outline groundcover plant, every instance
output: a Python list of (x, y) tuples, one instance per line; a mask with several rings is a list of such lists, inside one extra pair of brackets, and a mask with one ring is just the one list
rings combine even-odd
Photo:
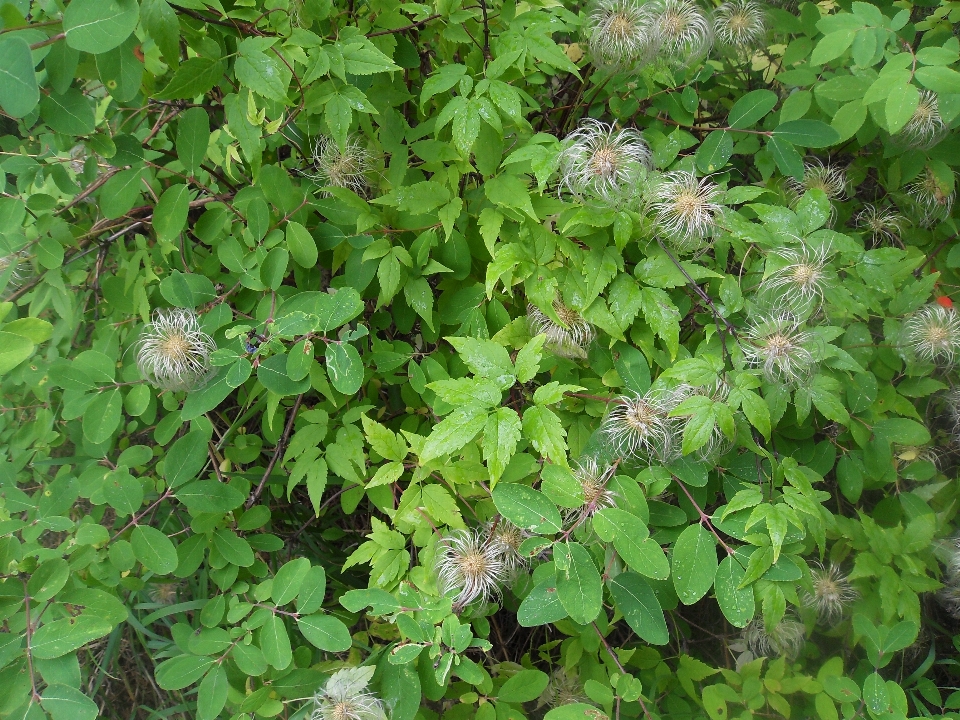
[(960, 154), (960, 5), (950, 0), (885, 1), (531, 0), (11, 0), (0, 6), (0, 719), (284, 718), (288, 720), (538, 720), (960, 717), (960, 491), (959, 238), (954, 201)]

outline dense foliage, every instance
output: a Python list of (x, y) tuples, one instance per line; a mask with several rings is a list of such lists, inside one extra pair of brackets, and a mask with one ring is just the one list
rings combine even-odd
[(960, 237), (953, 202), (960, 155), (960, 5), (949, 0), (795, 3), (602, 0), (584, 7), (572, 0), (10, 0), (0, 7), (0, 388), (0, 719), (312, 717), (316, 720), (573, 720), (617, 718), (897, 718), (943, 716), (960, 709), (959, 392), (953, 363), (959, 350)]

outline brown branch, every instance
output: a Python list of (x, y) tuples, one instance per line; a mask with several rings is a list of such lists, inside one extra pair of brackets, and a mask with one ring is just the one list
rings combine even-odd
[(265, 484), (270, 476), (288, 441), (293, 428), (299, 407), (305, 394), (301, 393), (298, 396), (293, 407), (284, 430), (276, 446), (272, 457), (259, 484), (246, 502), (245, 507), (248, 509), (256, 503), (263, 491)]
[(418, 28), (437, 18), (442, 16), (439, 14), (433, 14), (422, 20), (413, 23), (409, 25), (398, 28), (371, 33), (367, 35), (368, 38), (399, 33)]
[(52, 36), (44, 41), (42, 41), (32, 44), (29, 46), (31, 50), (36, 50), (47, 46), (53, 44), (66, 37), (66, 32)]

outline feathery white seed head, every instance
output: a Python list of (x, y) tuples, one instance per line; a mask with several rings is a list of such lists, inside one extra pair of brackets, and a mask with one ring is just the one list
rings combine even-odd
[(635, 0), (598, 0), (589, 10), (584, 27), (587, 42), (594, 64), (619, 69), (625, 69), (650, 59), (651, 31), (649, 19), (643, 14), (641, 4)]
[(358, 195), (363, 196), (369, 185), (369, 174), (372, 168), (372, 156), (366, 149), (359, 138), (349, 137), (342, 151), (333, 138), (322, 135), (315, 140), (313, 163), (315, 172), (308, 177), (324, 186), (350, 189)]
[(938, 601), (948, 614), (955, 619), (960, 619), (960, 576), (954, 575), (949, 575), (943, 579), (944, 586), (937, 591), (936, 597)]
[(792, 312), (780, 311), (752, 322), (742, 334), (744, 356), (751, 365), (762, 369), (765, 378), (770, 382), (797, 383), (811, 374), (820, 360), (822, 349), (819, 336), (804, 329), (804, 321)]
[(544, 703), (553, 709), (565, 705), (591, 702), (586, 696), (583, 685), (575, 671), (568, 671), (559, 665), (551, 674), (549, 683), (543, 697)]
[(742, 632), (742, 638), (751, 652), (756, 657), (783, 657), (789, 660), (796, 658), (803, 649), (806, 634), (804, 625), (793, 617), (788, 614), (773, 628), (768, 631), (765, 626), (762, 618), (756, 618), (747, 625)]
[(651, 29), (653, 44), (658, 59), (670, 66), (679, 67), (690, 66), (704, 57), (711, 49), (713, 42), (713, 26), (705, 12), (693, 0), (652, 0), (642, 5), (642, 11)]
[(960, 346), (960, 317), (954, 309), (942, 307), (934, 302), (921, 308), (905, 321), (903, 328), (906, 342), (916, 353), (922, 359), (945, 366), (952, 365), (956, 353)]
[(193, 310), (181, 308), (156, 309), (152, 321), (144, 329), (137, 343), (137, 363), (142, 376), (146, 381), (158, 388), (171, 391), (187, 391), (199, 388), (209, 379), (211, 373), (210, 356), (217, 348), (213, 339), (201, 329), (199, 319)]
[(904, 224), (904, 218), (890, 207), (880, 207), (870, 204), (865, 204), (863, 208), (855, 217), (857, 228), (869, 234), (874, 245), (878, 245), (884, 242), (898, 243)]
[(955, 188), (948, 188), (943, 185), (932, 169), (928, 167), (920, 178), (909, 184), (906, 189), (908, 195), (915, 207), (920, 224), (924, 227), (931, 227), (949, 216), (956, 196)]
[(918, 106), (906, 124), (896, 136), (912, 148), (929, 148), (936, 144), (943, 139), (950, 129), (940, 116), (937, 95), (929, 90), (921, 90)]
[(797, 298), (803, 303), (822, 301), (824, 291), (832, 284), (833, 274), (829, 268), (830, 247), (825, 245), (815, 250), (806, 245), (801, 245), (800, 249), (781, 248), (773, 254), (787, 263), (773, 272), (762, 281), (760, 290), (777, 291), (783, 293), (789, 302)]
[(586, 197), (596, 198), (615, 206), (635, 193), (652, 167), (652, 154), (647, 144), (638, 131), (632, 128), (621, 128), (586, 117), (579, 127), (565, 138), (560, 157), (560, 186), (579, 199)]
[(528, 304), (527, 311), (528, 326), (532, 336), (543, 334), (547, 337), (543, 347), (559, 357), (574, 359), (585, 359), (590, 345), (596, 336), (593, 326), (578, 313), (567, 307), (558, 299), (553, 302), (553, 308), (562, 324), (558, 324), (533, 304)]
[(799, 181), (794, 178), (788, 178), (788, 185), (798, 200), (807, 190), (816, 189), (823, 191), (830, 201), (836, 200), (841, 201), (846, 199), (848, 192), (848, 181), (845, 169), (837, 165), (831, 164), (825, 164), (816, 157), (804, 163), (804, 171), (803, 178)]
[(526, 566), (528, 558), (520, 554), (519, 549), (521, 545), (532, 534), (501, 517), (498, 521), (487, 525), (488, 543), (497, 548), (500, 553), (506, 575), (511, 575), (521, 568)]
[(486, 535), (478, 530), (454, 530), (440, 542), (438, 549), (437, 568), (442, 592), (446, 594), (454, 589), (459, 591), (454, 600), (454, 608), (461, 609), (477, 599), (485, 601), (498, 595), (501, 584), (507, 579), (508, 569), (504, 561), (502, 549), (499, 543), (490, 542)]
[(614, 451), (624, 458), (656, 459), (666, 463), (679, 456), (682, 419), (670, 418), (669, 414), (688, 394), (687, 385), (680, 388), (669, 390), (664, 389), (650, 390), (645, 395), (621, 396), (613, 405), (601, 428)]
[(716, 223), (716, 216), (722, 211), (722, 207), (717, 200), (720, 194), (719, 187), (707, 178), (697, 179), (693, 172), (675, 171), (665, 174), (661, 181), (653, 185), (650, 191), (650, 206), (655, 215), (654, 219), (658, 229), (668, 241), (681, 250), (694, 251), (700, 248), (705, 240), (711, 236)]
[(831, 627), (841, 620), (847, 607), (860, 596), (839, 566), (832, 563), (827, 567), (819, 566), (815, 569), (811, 570), (812, 592), (804, 592), (802, 598), (804, 605), (815, 609), (820, 623)]
[(8, 288), (14, 288), (18, 287), (22, 279), (21, 270), (21, 266), (25, 258), (23, 252), (15, 252), (4, 256), (0, 257), (0, 276), (9, 271), (10, 271), (10, 276), (6, 286)]
[(381, 701), (366, 689), (376, 667), (356, 667), (339, 670), (330, 677), (323, 688), (315, 696), (311, 720), (386, 720), (386, 715)]
[(733, 0), (723, 4), (715, 11), (714, 18), (715, 35), (720, 44), (741, 49), (747, 49), (757, 46), (764, 38), (766, 31), (766, 26), (763, 8), (761, 4), (752, 0)]
[(600, 465), (593, 456), (585, 456), (575, 461), (572, 468), (574, 476), (580, 484), (584, 497), (584, 502), (580, 507), (567, 509), (564, 513), (564, 519), (565, 523), (578, 524), (590, 517), (599, 510), (616, 506), (616, 494), (606, 487), (612, 475), (612, 467), (608, 465)]

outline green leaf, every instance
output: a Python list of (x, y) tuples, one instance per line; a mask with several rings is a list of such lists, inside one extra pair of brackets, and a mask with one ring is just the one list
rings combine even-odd
[(7, 332), (0, 331), (0, 375), (7, 373), (32, 355), (35, 349), (35, 344), (28, 339), (22, 336)]
[(515, 451), (521, 436), (521, 419), (513, 409), (502, 407), (497, 409), (487, 417), (483, 437), (483, 456), (489, 470), (491, 478), (494, 482), (498, 481), (502, 475)]
[(697, 150), (695, 157), (697, 168), (703, 173), (713, 173), (723, 168), (727, 163), (733, 152), (733, 143), (732, 134), (724, 129), (709, 133)]
[(543, 406), (528, 407), (524, 412), (522, 423), (523, 432), (538, 452), (550, 458), (552, 462), (562, 465), (567, 465), (565, 432), (558, 416), (550, 408)]
[(226, 670), (223, 666), (218, 664), (209, 671), (199, 685), (197, 697), (197, 720), (215, 720), (223, 709), (228, 697), (229, 684)]
[[(307, 391), (310, 387), (309, 377), (304, 377), (297, 381), (291, 379), (287, 373), (287, 355), (274, 355), (261, 363), (257, 369), (257, 379), (269, 390), (282, 397), (298, 395)], [(328, 344), (328, 353), (331, 346)]]
[(715, 538), (699, 523), (687, 527), (675, 541), (672, 554), (672, 570), (674, 586), (681, 601), (686, 605), (692, 605), (704, 596), (713, 585), (718, 567)]
[(317, 264), (318, 250), (316, 243), (308, 231), (300, 224), (290, 220), (287, 224), (285, 236), (288, 248), (295, 262), (303, 268), (312, 268)]
[(179, 690), (193, 684), (202, 677), (214, 662), (214, 658), (191, 656), (193, 655), (183, 655), (161, 662), (157, 667), (155, 675), (157, 683), (163, 690)]
[(158, 575), (165, 575), (173, 572), (177, 567), (179, 563), (177, 552), (171, 540), (161, 531), (147, 525), (137, 525), (131, 534), (130, 541), (136, 559), (142, 563), (145, 568)]
[(669, 634), (661, 606), (649, 584), (640, 576), (632, 572), (625, 572), (616, 576), (610, 583), (609, 587), (617, 606), (627, 623), (642, 640), (656, 645), (666, 645), (669, 641)]
[(40, 700), (42, 708), (55, 720), (93, 720), (99, 716), (99, 709), (95, 702), (79, 690), (61, 683), (54, 683), (47, 686), (42, 695)]
[(344, 652), (350, 649), (353, 642), (349, 631), (342, 621), (332, 616), (321, 614), (315, 614), (304, 617), (300, 617), (297, 621), (298, 627), (305, 638), (316, 647), (327, 652)]
[(755, 614), (754, 592), (751, 586), (741, 587), (745, 574), (744, 569), (734, 557), (729, 555), (720, 562), (715, 578), (714, 585), (718, 604), (725, 618), (733, 625), (740, 628), (746, 627)]
[(546, 339), (546, 335), (539, 335), (524, 345), (517, 354), (515, 362), (515, 368), (517, 380), (522, 383), (526, 383), (533, 379), (539, 370), (540, 363), (542, 358), (542, 349)]
[(185, 505), (192, 514), (202, 513), (216, 513), (221, 514), (229, 512), (241, 506), (245, 499), (245, 495), (233, 486), (213, 480), (201, 480), (182, 487), (176, 494), (177, 499)]
[(144, 28), (149, 35), (155, 42), (163, 55), (164, 61), (175, 67), (179, 59), (179, 47), (180, 29), (177, 15), (166, 0), (143, 0), (140, 9), (141, 20)]
[(9, 35), (0, 38), (0, 105), (7, 114), (15, 118), (25, 117), (36, 107), (40, 100), (40, 95), (29, 45), (23, 38)]
[(739, 129), (748, 128), (768, 114), (776, 105), (778, 97), (774, 92), (764, 89), (749, 92), (742, 96), (735, 102), (728, 115), (728, 126)]
[(557, 593), (561, 603), (573, 621), (582, 625), (592, 622), (602, 610), (602, 581), (591, 556), (587, 549), (578, 543), (569, 542), (564, 544), (558, 543), (554, 545), (554, 557), (557, 568)]
[(289, 71), (277, 60), (258, 49), (252, 37), (239, 43), (240, 54), (235, 64), (234, 69), (239, 82), (261, 96), (277, 101), (281, 101), (285, 99), (287, 87), (289, 82)]
[(836, 144), (840, 141), (840, 135), (835, 129), (820, 120), (799, 119), (781, 123), (773, 132), (773, 137), (802, 147), (813, 148), (827, 147)]
[(516, 526), (537, 533), (555, 533), (561, 531), (561, 519), (557, 506), (541, 493), (525, 485), (514, 483), (498, 483), (492, 494), (494, 503), (501, 514)]
[(169, 487), (176, 488), (196, 477), (208, 460), (207, 440), (207, 434), (199, 430), (193, 430), (177, 440), (167, 452), (164, 461), (163, 475)]
[(128, 169), (120, 172), (112, 176), (104, 185), (99, 194), (100, 200), (100, 208), (106, 219), (115, 219), (123, 216), (131, 209), (139, 198), (144, 187), (142, 180), (144, 176), (142, 169)]
[(88, 614), (83, 614), (77, 617), (64, 618), (51, 622), (47, 622), (36, 631), (31, 642), (33, 658), (50, 659), (61, 657), (91, 642), (107, 635), (112, 631), (114, 624), (102, 618)]
[(41, 97), (40, 106), (41, 117), (54, 131), (67, 135), (85, 135), (93, 133), (96, 126), (96, 122), (93, 108), (87, 98), (78, 89), (71, 88), (61, 95), (52, 93)]
[(528, 189), (517, 176), (506, 174), (502, 174), (484, 183), (484, 190), (489, 200), (496, 206), (519, 209), (524, 212), (533, 220), (537, 222), (537, 216), (531, 203)]
[(292, 651), (289, 637), (284, 622), (280, 616), (271, 614), (259, 631), (260, 647), (267, 662), (277, 670), (283, 670), (289, 666), (292, 661)]
[(247, 540), (240, 537), (232, 531), (227, 529), (218, 529), (213, 536), (213, 546), (227, 561), (241, 567), (248, 567), (253, 565), (255, 558), (252, 550)]
[(960, 94), (960, 73), (953, 69), (941, 66), (918, 67), (915, 74), (917, 81), (925, 87), (937, 93), (952, 94)]
[(62, 558), (52, 558), (40, 564), (32, 574), (27, 584), (27, 593), (35, 600), (41, 602), (48, 600), (63, 588), (69, 578), (70, 572), (69, 564)]
[(364, 367), (358, 352), (352, 344), (345, 342), (340, 343), (332, 342), (326, 345), (325, 355), (327, 371), (331, 383), (337, 391), (347, 395), (355, 395), (363, 384), (364, 374)]
[(533, 669), (525, 669), (510, 677), (499, 690), (496, 697), (499, 701), (513, 703), (522, 703), (531, 701), (539, 697), (549, 682), (549, 678), (547, 674), (539, 670)]
[(556, 580), (554, 576), (534, 587), (521, 603), (517, 613), (517, 620), (521, 627), (533, 627), (559, 621), (567, 616), (567, 612), (561, 603), (556, 590)]
[(468, 406), (456, 410), (435, 426), (419, 454), (422, 463), (450, 454), (461, 448), (473, 439), (486, 425), (487, 412), (485, 408), (472, 406)]
[(894, 86), (889, 92), (885, 102), (885, 114), (888, 131), (892, 134), (899, 132), (911, 118), (916, 110), (920, 99), (919, 90), (911, 84), (902, 84)]
[(778, 168), (783, 175), (796, 178), (802, 178), (804, 171), (804, 167), (802, 158), (792, 143), (775, 135), (767, 138), (767, 148), (773, 157)]
[(873, 714), (877, 715), (887, 712), (889, 704), (889, 696), (885, 681), (879, 673), (875, 672), (866, 677), (863, 686), (863, 699), (869, 711)]
[(813, 51), (810, 58), (810, 63), (814, 65), (822, 65), (842, 55), (850, 46), (853, 42), (856, 36), (858, 31), (851, 29), (844, 29), (828, 33), (818, 42)]
[(209, 124), (209, 116), (204, 108), (190, 108), (179, 116), (176, 140), (176, 149), (178, 157), (188, 174), (195, 175), (199, 174), (201, 170), (200, 166), (205, 157), (211, 134)]
[(153, 218), (153, 227), (160, 242), (171, 242), (178, 236), (185, 226), (192, 194), (187, 185), (183, 184), (176, 184), (171, 186), (164, 191), (154, 209)]
[(63, 27), (68, 45), (77, 50), (94, 54), (106, 52), (122, 44), (135, 29), (139, 20), (139, 6), (135, 0), (73, 0), (67, 6), (63, 16)]
[(223, 61), (200, 57), (195, 57), (187, 60), (181, 64), (167, 85), (153, 96), (159, 99), (167, 100), (182, 99), (191, 99), (209, 92), (221, 79), (226, 69), (226, 65)]
[(119, 426), (122, 418), (122, 397), (119, 389), (115, 388), (99, 394), (89, 406), (83, 417), (82, 423), (84, 436), (92, 443), (99, 444), (108, 440)]
[(121, 469), (108, 474), (103, 485), (103, 493), (106, 500), (117, 512), (119, 518), (134, 514), (142, 504), (144, 493), (141, 482), (125, 470)]

